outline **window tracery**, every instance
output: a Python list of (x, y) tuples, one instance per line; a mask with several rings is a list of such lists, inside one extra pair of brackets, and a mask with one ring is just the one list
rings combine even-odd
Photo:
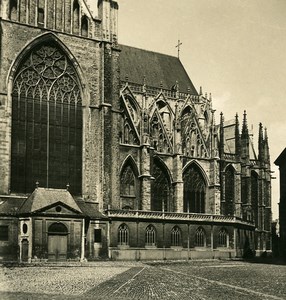
[(224, 228), (220, 229), (220, 230), (218, 234), (218, 247), (227, 247), (228, 245), (228, 233), (226, 229)]
[(71, 187), (70, 192), (81, 193), (81, 176), (82, 126), (81, 94), (77, 75), (73, 66), (65, 54), (53, 43), (47, 42), (33, 49), (26, 57), (19, 68), (14, 79), (12, 94), (12, 146), (11, 187), (13, 191), (22, 192), (31, 192), (35, 186), (35, 182), (39, 181), (41, 186), (59, 188), (64, 188), (68, 182)]
[(169, 145), (167, 137), (163, 128), (163, 126), (157, 114), (155, 113), (151, 119), (150, 122), (150, 136), (153, 142), (153, 145), (156, 151), (157, 150), (159, 152), (166, 153), (170, 153), (171, 151), (171, 149)]
[(232, 166), (228, 166), (225, 172), (225, 215), (230, 215), (230, 216), (234, 215), (234, 211), (235, 193), (235, 177), (234, 170)]
[(181, 119), (182, 137), (183, 154), (189, 157), (207, 157), (207, 151), (204, 144), (203, 137), (201, 137), (200, 132), (198, 126), (197, 126), (194, 118), (195, 118), (194, 114), (191, 108), (187, 107), (184, 111)]
[(204, 213), (205, 211), (206, 184), (202, 174), (198, 167), (194, 163), (183, 173), (184, 191), (184, 212)]
[(135, 197), (135, 176), (133, 171), (131, 167), (130, 166), (126, 166), (121, 175), (120, 181), (121, 185), (121, 195)]
[(154, 226), (152, 225), (148, 225), (145, 231), (145, 245), (148, 246), (156, 246), (156, 230)]
[(195, 246), (200, 247), (205, 247), (206, 245), (206, 237), (204, 229), (201, 227), (200, 227), (196, 230), (195, 237)]
[(251, 202), (253, 214), (253, 221), (254, 221), (256, 226), (258, 226), (258, 177), (257, 173), (256, 173), (252, 171), (251, 174)]
[(181, 230), (178, 226), (174, 226), (171, 231), (171, 246), (181, 246), (181, 237), (182, 235)]
[(171, 191), (169, 177), (164, 168), (155, 160), (153, 167), (153, 170), (152, 175), (154, 179), (151, 186), (151, 204), (152, 210), (157, 211), (170, 211), (171, 209), (171, 205), (170, 201), (171, 197)]
[(118, 229), (118, 245), (125, 245), (125, 246), (129, 245), (129, 229), (127, 225), (125, 224), (121, 224)]

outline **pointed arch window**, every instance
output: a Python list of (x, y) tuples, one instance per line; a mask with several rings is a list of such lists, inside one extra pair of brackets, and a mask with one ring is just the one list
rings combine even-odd
[(121, 191), (121, 195), (124, 196), (134, 197), (136, 196), (136, 192), (135, 175), (130, 165), (127, 165), (123, 170), (121, 174), (120, 181)]
[(73, 5), (73, 16), (72, 14), (73, 20), (73, 33), (75, 34), (79, 34), (79, 30), (80, 26), (79, 21), (80, 23), (80, 8), (79, 4), (77, 0), (74, 0)]
[(198, 166), (193, 164), (183, 173), (184, 191), (184, 211), (186, 212), (201, 213), (205, 213), (206, 188), (206, 184), (202, 174)]
[(258, 224), (258, 176), (256, 172), (252, 171), (251, 174), (251, 202), (253, 214), (253, 220), (257, 228)]
[(228, 215), (233, 216), (234, 214), (235, 193), (235, 171), (233, 167), (231, 166), (226, 167), (225, 176), (225, 215)]
[(9, 5), (10, 3), (9, 12), (9, 19), (12, 21), (17, 21), (18, 19), (18, 11), (17, 0), (10, 0)]
[(229, 241), (228, 243), (229, 236), (227, 230), (225, 228), (221, 228), (218, 234), (218, 247), (228, 247), (228, 246)]
[(155, 159), (154, 162), (152, 175), (154, 179), (151, 185), (151, 209), (154, 211), (170, 211), (172, 210), (171, 203), (171, 190), (170, 179), (167, 171), (165, 167), (159, 161)]
[(153, 225), (149, 225), (149, 227), (148, 225), (145, 231), (145, 246), (156, 246), (156, 230), (154, 226)]
[(118, 229), (118, 245), (129, 245), (129, 229), (127, 225), (125, 224), (121, 224)]
[(42, 187), (65, 188), (69, 182), (71, 194), (81, 194), (82, 162), (82, 105), (79, 81), (75, 70), (71, 62), (64, 52), (54, 42), (48, 41), (32, 49), (26, 56), (18, 68), (13, 82), (12, 97), (12, 133), (11, 166), (11, 188), (12, 192), (28, 193), (33, 192), (37, 180)]
[(195, 237), (195, 246), (198, 247), (205, 247), (206, 245), (206, 237), (205, 230), (201, 227), (200, 227), (196, 230)]
[(82, 18), (81, 23), (81, 36), (86, 37), (88, 37), (88, 20), (87, 16), (84, 15)]
[(171, 246), (181, 246), (182, 242), (182, 234), (181, 230), (178, 226), (174, 226), (171, 231)]

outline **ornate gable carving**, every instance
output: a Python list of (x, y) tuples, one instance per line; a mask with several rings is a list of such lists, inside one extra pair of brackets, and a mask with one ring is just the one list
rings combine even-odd
[(122, 123), (121, 138), (121, 142), (125, 144), (138, 145), (140, 144), (140, 138), (139, 134), (140, 128), (140, 108), (136, 101), (134, 99), (129, 90), (127, 90), (128, 92), (121, 96), (122, 102), (121, 100), (122, 116)]
[(150, 138), (152, 143), (154, 147), (158, 152), (167, 153), (171, 153), (173, 147), (166, 130), (164, 126), (164, 123), (160, 114), (157, 108), (156, 108), (153, 115), (150, 120)]
[(209, 156), (209, 154), (204, 137), (202, 134), (196, 115), (195, 107), (188, 106), (184, 108), (181, 117), (182, 144), (183, 154), (187, 156), (194, 157), (200, 157), (204, 158)]

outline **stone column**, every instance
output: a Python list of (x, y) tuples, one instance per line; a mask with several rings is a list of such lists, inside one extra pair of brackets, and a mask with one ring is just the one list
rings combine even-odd
[(151, 208), (151, 182), (152, 178), (150, 174), (150, 163), (151, 165), (150, 158), (150, 148), (147, 144), (143, 144), (141, 148), (141, 177), (140, 175), (141, 183), (141, 209), (144, 210), (150, 210)]

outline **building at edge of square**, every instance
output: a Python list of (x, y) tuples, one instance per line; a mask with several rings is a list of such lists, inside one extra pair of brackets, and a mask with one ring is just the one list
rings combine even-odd
[(179, 59), (172, 56), (118, 44), (117, 27), (118, 3), (112, 0), (98, 0), (98, 15), (91, 10), (88, 1), (41, 1), (6, 0), (1, 2), (0, 106), (0, 257), (4, 260), (67, 260), (111, 258), (120, 260), (218, 258), (227, 258), (257, 255), (271, 251), (271, 185), (270, 162), (267, 132), (259, 124), (258, 151), (254, 150), (253, 138), (248, 129), (246, 111), (240, 125), (238, 115), (228, 122), (220, 115), (220, 124), (215, 124), (212, 96), (196, 90)]

